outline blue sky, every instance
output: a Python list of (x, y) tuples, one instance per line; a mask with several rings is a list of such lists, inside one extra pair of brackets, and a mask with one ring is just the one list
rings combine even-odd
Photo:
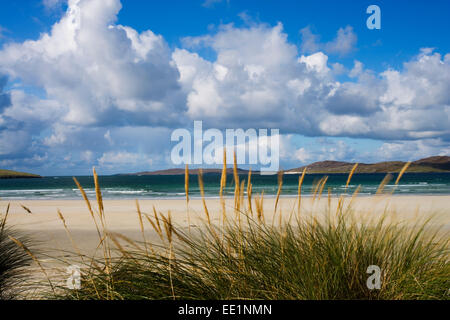
[[(122, 0), (123, 7), (118, 16), (118, 23), (130, 26), (140, 32), (150, 29), (155, 33), (163, 35), (170, 46), (180, 46), (180, 38), (187, 36), (199, 36), (209, 32), (210, 27), (234, 22), (237, 26), (245, 24), (240, 16), (245, 12), (253, 21), (268, 23), (273, 25), (281, 21), (292, 43), (301, 44), (299, 30), (309, 25), (319, 34), (324, 41), (331, 40), (339, 28), (348, 25), (353, 26), (355, 32), (358, 36), (358, 51), (350, 58), (363, 59), (367, 66), (375, 70), (380, 70), (388, 66), (397, 66), (415, 54), (423, 47), (435, 47), (444, 52), (449, 52), (448, 31), (450, 27), (448, 16), (450, 4), (447, 0), (421, 1), (398, 0), (394, 1), (354, 1), (350, 0), (334, 1), (269, 1), (251, 0), (231, 1), (214, 1), (208, 6), (206, 1), (200, 0), (185, 1), (179, 0), (154, 1), (150, 0), (144, 1)], [(0, 26), (7, 29), (1, 42), (37, 39), (41, 33), (50, 31), (51, 27), (62, 15), (66, 6), (62, 3), (49, 9), (39, 0), (7, 1), (1, 0)], [(365, 23), (368, 16), (365, 11), (370, 4), (378, 4), (382, 10), (382, 30), (368, 30)]]
[[(37, 172), (46, 175), (87, 174), (93, 165), (105, 173), (159, 169), (170, 167), (170, 133), (177, 127), (191, 128), (193, 120), (203, 120), (207, 126), (220, 128), (279, 128), (282, 135), (282, 167), (293, 167), (314, 161), (328, 159), (355, 161), (406, 160), (450, 152), (450, 94), (449, 1), (427, 1), (234, 1), (142, 1), (120, 0), (67, 2), (58, 0), (30, 1), (2, 1), (0, 16), (0, 167)], [(381, 8), (381, 30), (368, 30), (366, 8), (374, 3)]]

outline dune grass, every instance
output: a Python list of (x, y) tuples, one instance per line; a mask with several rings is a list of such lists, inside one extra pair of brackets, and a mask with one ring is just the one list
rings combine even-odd
[(30, 241), (27, 237), (10, 228), (6, 225), (10, 206), (8, 205), (4, 216), (0, 216), (0, 300), (8, 300), (18, 298), (26, 289), (27, 273), (25, 268), (31, 264), (32, 258), (24, 249), (17, 245), (17, 241), (27, 248), (26, 245), (28, 245)]
[[(173, 224), (170, 212), (165, 215), (155, 209), (151, 213), (142, 213), (137, 202), (137, 209), (143, 240), (138, 242), (108, 231), (98, 178), (94, 170), (98, 212), (94, 209), (80, 185), (76, 182), (86, 202), (99, 235), (99, 248), (104, 256), (100, 259), (84, 257), (85, 265), (82, 270), (82, 285), (80, 290), (71, 290), (61, 287), (47, 295), (53, 299), (217, 299), (221, 300), (230, 299), (449, 299), (450, 276), (448, 235), (433, 231), (424, 223), (413, 226), (394, 222), (388, 219), (389, 212), (364, 220), (352, 210), (351, 201), (344, 205), (346, 198), (340, 197), (336, 208), (332, 213), (330, 206), (327, 212), (301, 212), (301, 189), (305, 171), (299, 178), (297, 205), (289, 212), (282, 212), (277, 206), (282, 187), (282, 175), (279, 176), (279, 189), (272, 217), (268, 217), (268, 209), (263, 209), (263, 194), (252, 196), (251, 172), (245, 190), (245, 181), (240, 182), (234, 165), (235, 189), (234, 208), (227, 208), (221, 192), (220, 197), (222, 211), (220, 223), (212, 224), (206, 201), (203, 201), (205, 218), (202, 227), (194, 229), (179, 227)], [(368, 274), (367, 270), (372, 264), (381, 268), (381, 288), (370, 290), (367, 285)], [(159, 244), (147, 242), (145, 235), (147, 226), (158, 234), (161, 240)], [(320, 198), (325, 186), (326, 178), (318, 182), (315, 198)], [(188, 169), (186, 169), (186, 203), (189, 216), (189, 188)], [(222, 175), (221, 191), (225, 184), (226, 175)], [(133, 249), (124, 249), (123, 242), (131, 245)], [(350, 173), (347, 185), (356, 169), (356, 165)], [(199, 178), (201, 188), (202, 177), (200, 172)]]
[[(388, 226), (380, 224), (372, 228), (360, 228), (340, 220), (332, 225), (307, 223), (294, 227), (287, 225), (282, 229), (256, 223), (243, 232), (235, 225), (227, 228), (223, 239), (217, 236), (219, 230), (208, 229), (195, 236), (178, 235), (183, 239), (176, 249), (169, 250), (163, 254), (147, 254), (143, 251), (128, 252), (122, 257), (113, 262), (109, 273), (103, 266), (99, 267), (89, 277), (84, 278), (82, 290), (67, 291), (59, 297), (73, 299), (446, 299), (450, 271), (446, 258), (446, 248), (426, 239), (423, 231), (409, 231), (405, 228)], [(380, 290), (369, 290), (365, 284), (368, 276), (366, 272), (368, 265), (378, 265), (382, 271), (382, 286)]]

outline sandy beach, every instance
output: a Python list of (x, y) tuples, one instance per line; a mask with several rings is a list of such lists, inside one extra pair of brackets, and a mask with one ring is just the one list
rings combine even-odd
[[(28, 234), (35, 242), (37, 248), (59, 252), (73, 252), (74, 248), (57, 213), (59, 209), (64, 217), (67, 225), (78, 248), (83, 252), (87, 254), (93, 253), (98, 243), (98, 238), (92, 218), (83, 200), (71, 200), (27, 201), (11, 202), (8, 220), (9, 225)], [(444, 232), (450, 230), (450, 196), (400, 196), (376, 197), (359, 197), (354, 200), (352, 206), (357, 217), (378, 217), (386, 211), (389, 218), (412, 224), (432, 217), (432, 226), (441, 227)], [(116, 232), (135, 240), (142, 240), (135, 200), (105, 200), (104, 205), (106, 214), (107, 226), (110, 232)], [(153, 215), (153, 206), (160, 212), (166, 215), (170, 211), (175, 225), (186, 230), (188, 226), (188, 220), (185, 200), (143, 200), (139, 201), (142, 212)], [(328, 199), (324, 198), (313, 201), (313, 197), (303, 197), (301, 204), (301, 214), (305, 216), (313, 214), (320, 217), (324, 212), (328, 212)], [(205, 218), (203, 205), (200, 199), (194, 199), (189, 202), (189, 208), (191, 228), (200, 227)], [(276, 222), (280, 211), (283, 218), (289, 217), (290, 213), (297, 208), (297, 198), (282, 198), (278, 206)], [(219, 223), (221, 218), (221, 207), (219, 199), (207, 199), (207, 204), (212, 223)], [(266, 217), (266, 221), (271, 221), (274, 212), (275, 198), (264, 199), (264, 210)], [(157, 242), (158, 238), (148, 222), (145, 224), (147, 240)], [(228, 216), (233, 216), (233, 199), (227, 199)], [(332, 212), (337, 205), (337, 198), (332, 198), (330, 202)], [(0, 201), (1, 212), (5, 212), (8, 202)], [(352, 198), (345, 198), (347, 206)], [(22, 205), (29, 209), (32, 213), (27, 212)], [(95, 210), (96, 203), (92, 202)]]
[[(99, 238), (93, 221), (85, 202), (81, 200), (25, 200), (11, 202), (8, 218), (8, 225), (30, 237), (31, 241), (29, 247), (46, 271), (45, 275), (36, 263), (32, 265), (27, 274), (34, 279), (36, 284), (45, 284), (48, 276), (53, 284), (64, 286), (67, 279), (67, 269), (68, 265), (85, 266), (92, 256), (102, 260), (102, 251), (98, 250)], [(379, 218), (384, 212), (389, 220), (413, 225), (432, 218), (429, 228), (439, 228), (446, 237), (450, 231), (450, 196), (381, 196), (365, 197), (361, 196), (354, 199), (350, 197), (344, 199), (344, 208), (350, 204), (357, 221), (368, 221), (367, 218)], [(143, 240), (135, 200), (105, 200), (104, 205), (108, 232), (121, 234), (138, 243)], [(178, 230), (188, 231), (188, 219), (185, 200), (142, 200), (138, 202), (143, 213), (153, 216), (153, 206), (166, 217), (170, 210), (173, 223)], [(323, 197), (315, 200), (311, 197), (302, 197), (301, 202), (301, 220), (313, 216), (319, 219), (325, 218), (328, 212), (334, 213), (339, 199)], [(274, 215), (275, 198), (264, 199), (265, 223), (278, 223), (281, 216), (286, 222), (292, 213), (297, 214), (297, 198), (284, 197), (280, 199), (275, 220)], [(191, 231), (203, 227), (206, 220), (202, 200), (192, 198), (189, 203), (189, 216)], [(220, 225), (222, 217), (222, 207), (219, 199), (206, 199), (212, 223)], [(158, 250), (161, 240), (148, 221), (144, 217), (145, 241)], [(226, 199), (227, 219), (234, 217), (233, 206), (234, 199)], [(119, 244), (126, 250), (135, 248), (122, 239)], [(4, 214), (9, 201), (0, 201), (0, 211)], [(62, 213), (70, 234), (70, 238), (58, 213), (58, 209)], [(40, 286), (30, 288), (31, 297), (40, 290)], [(92, 200), (92, 208), (97, 211), (97, 204)], [(119, 249), (112, 252), (113, 257), (119, 253)], [(89, 259), (80, 258), (79, 253)], [(251, 204), (255, 209), (255, 202)]]

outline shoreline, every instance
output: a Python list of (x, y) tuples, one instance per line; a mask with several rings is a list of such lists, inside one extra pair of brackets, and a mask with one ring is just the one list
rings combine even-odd
[[(0, 212), (3, 216), (9, 203), (10, 209), (8, 220), (11, 225), (18, 224), (38, 222), (42, 219), (49, 218), (56, 219), (58, 210), (72, 219), (77, 212), (81, 214), (78, 219), (90, 218), (86, 202), (82, 199), (71, 200), (65, 199), (33, 200), (11, 200), (0, 199)], [(414, 195), (408, 194), (400, 195), (379, 194), (381, 195), (358, 195), (354, 201), (355, 209), (360, 211), (375, 210), (374, 203), (379, 207), (389, 204), (389, 208), (406, 214), (413, 209), (417, 209), (421, 212), (430, 211), (438, 211), (445, 212), (450, 221), (450, 195)], [(121, 199), (103, 199), (106, 214), (119, 215), (137, 214), (136, 207), (136, 201), (138, 201), (143, 212), (153, 213), (153, 206), (159, 211), (166, 213), (170, 210), (174, 216), (179, 213), (186, 213), (186, 198), (168, 199), (139, 199), (133, 198)], [(315, 201), (313, 195), (302, 195), (302, 210), (321, 210), (328, 202), (328, 196), (324, 194), (321, 196), (317, 196)], [(220, 197), (204, 198), (214, 218), (221, 210)], [(297, 203), (297, 196), (283, 195), (280, 198), (279, 210), (286, 210)], [(189, 202), (190, 211), (202, 213), (204, 209), (201, 197), (190, 197)], [(272, 211), (277, 196), (264, 195), (264, 211)], [(225, 197), (226, 206), (232, 209), (234, 197)], [(332, 207), (338, 200), (339, 196), (331, 196), (330, 200)], [(98, 207), (95, 198), (89, 200), (93, 208)], [(344, 196), (345, 201), (351, 201), (352, 195)], [(245, 207), (247, 207), (247, 198), (245, 195), (244, 200)], [(22, 205), (29, 209), (32, 213), (27, 212)], [(253, 195), (252, 202), (254, 206), (255, 195)], [(364, 207), (370, 203), (369, 208)]]
[[(392, 197), (419, 197), (423, 198), (442, 197), (450, 197), (450, 195), (446, 193), (408, 193), (400, 194), (396, 193), (392, 194), (379, 194), (359, 193), (357, 198), (367, 198), (387, 196)], [(103, 196), (103, 201), (180, 201), (184, 201), (186, 200), (185, 196), (163, 197), (129, 197), (112, 198)], [(0, 204), (18, 202), (23, 201), (30, 202), (69, 201), (84, 201), (81, 197), (73, 198), (16, 198), (0, 197)], [(294, 194), (289, 195), (280, 195), (279, 199), (297, 199), (298, 195)], [(338, 198), (341, 196), (350, 197), (354, 194), (352, 193), (343, 194), (331, 194), (331, 198)], [(264, 199), (274, 199), (278, 196), (275, 194), (268, 194), (264, 193)], [(190, 200), (202, 201), (202, 197), (198, 195), (193, 196), (189, 195)], [(217, 200), (221, 198), (218, 196), (211, 196), (205, 195), (205, 200)], [(307, 194), (302, 194), (302, 198), (313, 198), (315, 194), (309, 193)], [(222, 197), (227, 200), (231, 200), (235, 198), (232, 195)], [(95, 202), (96, 198), (91, 198), (90, 201)], [(322, 197), (328, 197), (328, 194), (323, 194)], [(246, 191), (243, 195), (247, 196)], [(252, 196), (256, 196), (255, 192)]]
[[(58, 255), (74, 251), (73, 245), (67, 236), (67, 232), (58, 214), (58, 209), (62, 214), (66, 224), (78, 248), (88, 255), (95, 254), (98, 243), (98, 238), (94, 223), (84, 200), (23, 200), (10, 202), (0, 199), (0, 211), (4, 217), (7, 205), (11, 202), (7, 225), (30, 236), (35, 241), (38, 251), (53, 252)], [(443, 232), (450, 232), (450, 195), (445, 196), (380, 195), (376, 196), (357, 196), (352, 203), (352, 208), (355, 212), (356, 217), (363, 223), (366, 218), (378, 218), (386, 211), (388, 220), (414, 225), (433, 217), (429, 226), (433, 228), (441, 228)], [(198, 228), (204, 223), (205, 219), (203, 203), (200, 199), (189, 199), (189, 219), (187, 214), (186, 200), (158, 200), (151, 200), (139, 200), (140, 209), (143, 213), (153, 216), (153, 207), (166, 216), (170, 210), (174, 225), (187, 231), (189, 227), (188, 218), (191, 224), (191, 228)], [(104, 199), (105, 214), (109, 231), (121, 234), (135, 241), (142, 241), (142, 233), (140, 227), (135, 200), (114, 200)], [(334, 212), (338, 202), (338, 197), (332, 197), (329, 202), (326, 194), (315, 200), (311, 197), (302, 197), (301, 206), (301, 217), (324, 217), (324, 212)], [(275, 220), (274, 213), (275, 197), (264, 197), (264, 210), (266, 223), (278, 222), (280, 216), (286, 220), (292, 212), (296, 211), (297, 205), (297, 197), (280, 197)], [(222, 217), (222, 207), (219, 198), (206, 200), (212, 224), (220, 224)], [(154, 243), (159, 243), (158, 235), (144, 219), (146, 239)], [(228, 217), (234, 217), (233, 205), (234, 199), (226, 199), (226, 209)], [(348, 205), (353, 197), (344, 197), (344, 204)], [(96, 210), (97, 204), (95, 200), (91, 200), (92, 209)], [(246, 196), (243, 205), (248, 206)], [(251, 205), (256, 208), (254, 200)], [(22, 205), (32, 212), (30, 214)]]

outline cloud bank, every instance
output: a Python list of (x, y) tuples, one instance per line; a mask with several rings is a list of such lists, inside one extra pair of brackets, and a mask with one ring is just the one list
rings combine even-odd
[[(355, 50), (357, 38), (351, 27), (340, 28), (333, 42), (323, 43), (307, 28), (302, 30), (303, 41), (300, 47), (290, 43), (281, 23), (272, 26), (262, 23), (240, 28), (223, 24), (216, 32), (199, 37), (183, 38), (183, 47), (171, 49), (162, 36), (148, 30), (140, 33), (131, 27), (117, 24), (117, 15), (121, 8), (120, 0), (69, 0), (67, 12), (51, 29), (37, 40), (5, 44), (0, 51), (0, 166), (8, 166), (71, 169), (94, 165), (107, 166), (112, 170), (141, 168), (142, 164), (167, 166), (171, 129), (179, 127), (191, 127), (194, 120), (203, 120), (205, 126), (221, 128), (279, 128), (284, 135), (301, 135), (315, 137), (341, 137), (376, 139), (385, 143), (372, 153), (389, 157), (397, 154), (404, 158), (435, 154), (449, 154), (450, 146), (450, 54), (443, 55), (430, 49), (423, 49), (398, 70), (388, 69), (378, 73), (364, 68), (363, 62), (356, 61), (350, 70), (329, 61), (329, 55), (339, 57)], [(313, 152), (295, 146), (286, 159), (304, 162), (318, 159), (324, 144)], [(339, 142), (331, 156), (342, 159), (356, 152)], [(199, 53), (204, 47), (215, 52), (215, 59), (204, 59)]]

